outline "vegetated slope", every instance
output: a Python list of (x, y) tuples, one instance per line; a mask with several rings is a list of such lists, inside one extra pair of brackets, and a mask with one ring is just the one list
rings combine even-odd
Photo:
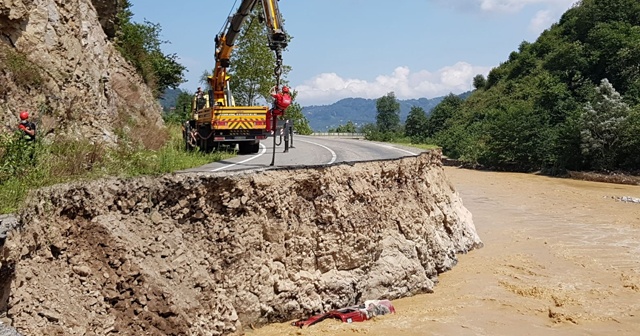
[(542, 33), (534, 43), (522, 42), (517, 51), (512, 52), (506, 61), (489, 73), (484, 86), (473, 92), (460, 109), (452, 112), (448, 119), (442, 122), (443, 130), (433, 137), (444, 149), (444, 154), (473, 163), (517, 169), (551, 169), (559, 172), (565, 169), (595, 169), (599, 170), (632, 169), (640, 167), (640, 67), (640, 3), (636, 0), (583, 0), (565, 13), (557, 24)]
[(115, 48), (110, 39), (114, 37), (116, 14), (123, 2), (116, 0), (70, 0), (66, 1), (40, 0), (0, 1), (0, 126), (14, 128), (18, 122), (18, 111), (28, 110), (39, 125), (41, 135), (46, 132), (66, 133), (106, 142), (115, 142), (114, 129), (123, 119), (127, 121), (139, 121), (148, 127), (155, 125), (162, 126), (161, 111), (151, 92), (141, 79)]
[(18, 330), (26, 335), (102, 335), (114, 332), (123, 335), (217, 335), (242, 331), (242, 326), (287, 320), (372, 299), (393, 298), (433, 291), (439, 273), (449, 270), (457, 263), (456, 255), (482, 246), (469, 213), (444, 173), (438, 151), (398, 160), (348, 163), (326, 167), (270, 170), (258, 173), (169, 175), (159, 178), (111, 179), (79, 184), (61, 185), (37, 191), (22, 218), (23, 227), (9, 236), (1, 254), (4, 273), (2, 304)]

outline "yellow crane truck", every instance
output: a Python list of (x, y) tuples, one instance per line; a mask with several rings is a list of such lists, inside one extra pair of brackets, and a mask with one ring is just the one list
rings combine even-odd
[(281, 71), (282, 59), (282, 52), (287, 46), (288, 38), (282, 24), (282, 19), (279, 9), (277, 0), (243, 0), (234, 15), (227, 20), (225, 29), (215, 37), (216, 50), (215, 55), (215, 67), (212, 75), (208, 77), (211, 90), (194, 96), (192, 118), (183, 124), (183, 135), (186, 148), (191, 149), (198, 147), (202, 150), (210, 150), (219, 148), (223, 144), (233, 146), (238, 145), (240, 154), (258, 153), (260, 140), (265, 140), (269, 135), (266, 131), (267, 122), (266, 117), (269, 106), (236, 106), (231, 92), (229, 83), (230, 77), (227, 72), (235, 40), (245, 20), (259, 2), (262, 4), (264, 19), (267, 28), (268, 46), (276, 53), (276, 62), (275, 73), (278, 83)]

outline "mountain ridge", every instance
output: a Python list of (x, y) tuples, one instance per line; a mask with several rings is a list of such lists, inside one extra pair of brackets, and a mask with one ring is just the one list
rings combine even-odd
[[(377, 114), (376, 105), (377, 99), (355, 98), (344, 98), (332, 104), (324, 105), (314, 105), (304, 106), (302, 110), (310, 125), (313, 130), (321, 132), (345, 124), (350, 120), (358, 126), (368, 123), (375, 123)], [(400, 118), (403, 123), (411, 109), (414, 106), (423, 108), (427, 114), (444, 99), (444, 96), (432, 98), (402, 99), (398, 99), (400, 106)], [(471, 94), (471, 90), (458, 95), (465, 100)]]

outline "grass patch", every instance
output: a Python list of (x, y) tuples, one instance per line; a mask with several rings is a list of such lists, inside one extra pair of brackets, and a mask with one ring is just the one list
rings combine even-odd
[(407, 137), (403, 137), (405, 138), (397, 138), (391, 141), (391, 143), (395, 144), (408, 146), (427, 150), (431, 150), (435, 149), (440, 148), (439, 146), (435, 145), (419, 143), (415, 143), (411, 141), (411, 138)]
[(30, 144), (21, 140), (18, 134), (1, 134), (0, 139), (0, 213), (8, 213), (17, 211), (30, 190), (55, 184), (78, 180), (89, 180), (108, 176), (129, 177), (144, 175), (158, 175), (195, 167), (234, 156), (234, 153), (226, 152), (202, 153), (197, 151), (187, 152), (184, 148), (180, 125), (168, 125), (166, 133), (156, 135), (156, 139), (165, 136), (164, 145), (152, 144), (159, 149), (148, 149), (141, 143), (132, 139), (122, 138), (115, 147), (108, 147), (103, 144), (80, 140), (58, 138), (55, 142), (48, 144), (42, 141)]

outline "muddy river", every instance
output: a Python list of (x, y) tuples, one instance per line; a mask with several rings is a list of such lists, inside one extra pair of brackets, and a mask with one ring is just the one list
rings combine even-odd
[(362, 323), (344, 324), (334, 320), (324, 321), (305, 329), (298, 329), (286, 324), (276, 324), (248, 331), (246, 335), (352, 335), (356, 334), (379, 335), (640, 335), (640, 204), (619, 202), (616, 198), (627, 196), (640, 198), (640, 187), (552, 178), (528, 174), (485, 172), (446, 167), (447, 174), (461, 195), (465, 205), (472, 213), (477, 230), (485, 245), (482, 249), (460, 256), (458, 265), (451, 271), (440, 275), (435, 292), (393, 301), (398, 313)]

